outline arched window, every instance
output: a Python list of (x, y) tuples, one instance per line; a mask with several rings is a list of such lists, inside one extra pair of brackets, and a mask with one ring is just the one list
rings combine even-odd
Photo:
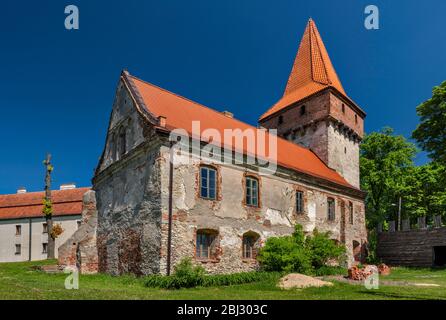
[(250, 231), (243, 235), (242, 242), (243, 246), (242, 247), (242, 251), (243, 259), (255, 259), (257, 255), (257, 249), (256, 244), (258, 240), (260, 237), (257, 233)]
[(200, 196), (205, 199), (215, 200), (216, 199), (217, 189), (217, 170), (211, 167), (206, 166), (202, 166), (201, 168), (200, 166)]
[(331, 198), (327, 198), (327, 212), (328, 220), (330, 221), (334, 221), (335, 219), (335, 199)]
[(216, 246), (218, 231), (209, 229), (203, 229), (197, 231), (196, 238), (196, 259), (214, 259), (216, 256)]
[(258, 179), (247, 175), (246, 180), (246, 191), (245, 189), (246, 195), (246, 205), (256, 207), (260, 206), (259, 205), (259, 184)]

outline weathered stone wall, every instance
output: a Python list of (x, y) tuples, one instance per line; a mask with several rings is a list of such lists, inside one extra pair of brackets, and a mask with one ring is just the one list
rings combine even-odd
[[(146, 126), (124, 84), (121, 82), (118, 87), (107, 137), (107, 141), (101, 163), (94, 179), (94, 188), (97, 197), (98, 219), (98, 235), (99, 271), (114, 274), (134, 273), (138, 275), (155, 273), (159, 272), (160, 239), (161, 221), (160, 200), (159, 139), (150, 127)], [(126, 153), (118, 158), (116, 152), (118, 136), (125, 129), (126, 145)]]
[(90, 274), (98, 272), (98, 255), (96, 243), (97, 239), (97, 214), (95, 192), (91, 190), (84, 194), (83, 199), (83, 207), (81, 224), (78, 229), (67, 241), (58, 248), (58, 264), (63, 267), (76, 267), (82, 274)]
[[(353, 198), (334, 192), (330, 192), (309, 184), (300, 183), (294, 180), (281, 178), (274, 176), (258, 176), (256, 172), (240, 166), (223, 164), (212, 164), (218, 170), (219, 182), (216, 200), (204, 200), (199, 195), (199, 169), (202, 162), (195, 160), (189, 164), (180, 161), (175, 163), (174, 170), (173, 202), (172, 253), (172, 267), (184, 257), (193, 257), (198, 264), (202, 264), (208, 272), (215, 273), (238, 272), (252, 270), (258, 267), (256, 261), (242, 258), (242, 238), (245, 233), (252, 232), (259, 235), (259, 247), (271, 236), (289, 235), (293, 232), (295, 223), (303, 225), (305, 231), (310, 233), (316, 228), (321, 231), (329, 231), (332, 238), (345, 243), (348, 249), (349, 264), (354, 264), (352, 247), (353, 239), (363, 244), (367, 238), (365, 227), (364, 206), (361, 199)], [(161, 154), (163, 159), (161, 163), (162, 209), (163, 214), (162, 230), (161, 273), (166, 273), (168, 225), (169, 150), (163, 147)], [(202, 261), (196, 258), (196, 232), (200, 229), (209, 229), (218, 231), (217, 248), (218, 256), (214, 259)], [(247, 207), (244, 202), (244, 180), (247, 173), (255, 175), (259, 178), (260, 188), (260, 208)], [(304, 191), (305, 211), (302, 215), (295, 212), (296, 190)], [(329, 221), (327, 215), (327, 197), (333, 197), (336, 201), (336, 221)], [(341, 210), (342, 202), (347, 204), (351, 201), (355, 209), (353, 225), (349, 223), (348, 210)]]
[(446, 246), (446, 227), (441, 228), (412, 230), (392, 232), (382, 232), (378, 234), (377, 256), (386, 264), (397, 266), (424, 267), (429, 267), (433, 266), (434, 260), (434, 252), (433, 247), (438, 246)]

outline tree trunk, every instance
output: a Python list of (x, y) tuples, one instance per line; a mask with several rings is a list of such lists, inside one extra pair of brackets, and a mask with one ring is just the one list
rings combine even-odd
[[(46, 216), (46, 219), (48, 231), (48, 235), (47, 258), (50, 259), (54, 259), (55, 257), (55, 240), (52, 236), (52, 231), (53, 225), (52, 214)], [(45, 197), (46, 201), (52, 201), (51, 196), (51, 174), (52, 170), (51, 163), (51, 156), (49, 153), (45, 161), (46, 168), (45, 185)]]

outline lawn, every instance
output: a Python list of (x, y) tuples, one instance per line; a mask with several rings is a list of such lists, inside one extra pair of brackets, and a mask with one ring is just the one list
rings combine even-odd
[[(129, 276), (115, 277), (104, 275), (82, 275), (79, 280), (80, 290), (68, 290), (64, 288), (65, 274), (47, 274), (31, 267), (54, 263), (54, 261), (42, 261), (40, 262), (10, 263), (0, 263), (0, 299), (159, 299), (163, 300), (174, 299), (225, 299), (229, 300), (240, 299), (300, 299), (305, 300), (360, 299), (446, 299), (446, 270), (394, 268), (391, 276), (380, 278), (386, 283), (376, 290), (368, 290), (362, 285), (354, 285), (336, 281), (333, 287), (300, 289), (285, 291), (278, 288), (274, 280), (241, 285), (223, 287), (170, 290), (151, 289), (144, 287), (143, 280)], [(425, 284), (436, 284), (440, 287), (426, 287)]]

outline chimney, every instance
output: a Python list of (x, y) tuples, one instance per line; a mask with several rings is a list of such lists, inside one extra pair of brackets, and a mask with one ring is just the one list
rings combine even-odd
[(166, 127), (166, 117), (164, 116), (160, 116), (158, 117), (159, 123), (159, 125), (162, 127)]
[(27, 193), (27, 191), (25, 187), (19, 187), (17, 190), (17, 194), (23, 194)]
[(234, 116), (232, 112), (227, 111), (223, 111), (222, 114), (229, 118), (233, 118)]
[(60, 190), (71, 190), (76, 188), (76, 185), (73, 183), (67, 183), (65, 184), (61, 184), (60, 186)]

